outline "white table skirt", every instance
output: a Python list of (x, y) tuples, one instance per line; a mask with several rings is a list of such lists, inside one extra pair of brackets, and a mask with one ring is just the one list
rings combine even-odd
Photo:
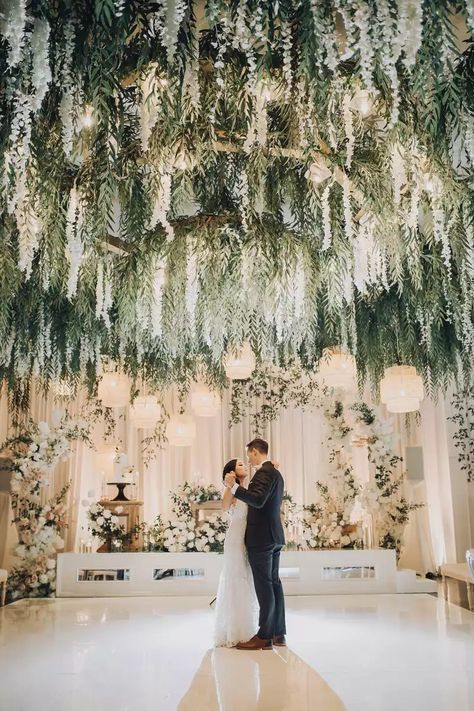
[[(161, 596), (215, 596), (223, 559), (222, 555), (214, 553), (62, 553), (58, 557), (57, 597)], [(293, 551), (282, 552), (280, 572), (286, 595), (346, 594), (369, 593), (397, 593), (397, 576), (395, 551), (380, 549), (366, 550)]]

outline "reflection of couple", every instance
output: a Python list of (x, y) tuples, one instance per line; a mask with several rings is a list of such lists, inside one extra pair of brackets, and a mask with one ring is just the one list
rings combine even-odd
[[(271, 650), (274, 645), (285, 646), (285, 615), (283, 590), (279, 575), (280, 552), (285, 542), (280, 512), (284, 486), (283, 477), (268, 458), (268, 445), (263, 439), (255, 439), (247, 445), (248, 462), (259, 468), (246, 490), (244, 486), (246, 471), (243, 462), (237, 459), (231, 460), (224, 468), (223, 476), (226, 489), (223, 497), (222, 506), (229, 514), (230, 522), (224, 545), (224, 562), (217, 595), (215, 637), (216, 646), (234, 646), (238, 649), (254, 650), (261, 649)], [(257, 602), (259, 607), (258, 631), (255, 635), (256, 624)]]

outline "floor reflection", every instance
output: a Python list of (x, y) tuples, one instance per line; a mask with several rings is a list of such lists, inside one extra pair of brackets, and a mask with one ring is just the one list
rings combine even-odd
[(230, 649), (215, 649), (207, 652), (188, 690), (178, 706), (178, 711), (242, 711), (297, 711), (341, 711), (345, 708), (340, 699), (319, 675), (290, 650), (284, 649), (272, 652), (241, 652)]

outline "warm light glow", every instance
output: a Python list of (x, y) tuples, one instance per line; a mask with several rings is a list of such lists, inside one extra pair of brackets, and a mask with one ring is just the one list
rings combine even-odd
[(256, 359), (249, 342), (245, 342), (241, 348), (236, 350), (230, 350), (225, 357), (224, 362), (225, 371), (228, 378), (232, 380), (245, 380), (249, 378), (255, 369), (256, 363)]
[(423, 381), (413, 366), (399, 365), (385, 369), (384, 376), (380, 384), (380, 394), (381, 400), (386, 406), (388, 411), (394, 413), (404, 413), (418, 410), (423, 399), (424, 395)]
[(351, 102), (352, 107), (357, 111), (363, 116), (369, 115), (373, 108), (373, 99), (369, 91), (361, 89), (359, 89), (355, 94)]
[(80, 119), (80, 123), (82, 127), (87, 129), (91, 128), (94, 124), (94, 118), (93, 114), (94, 110), (91, 105), (86, 106), (83, 114)]
[(105, 372), (100, 381), (98, 387), (98, 399), (100, 399), (105, 407), (124, 407), (129, 403), (130, 397), (130, 383), (128, 378), (125, 374), (118, 372)]
[(351, 354), (345, 353), (337, 349), (324, 349), (322, 357), (319, 362), (319, 376), (326, 386), (336, 388), (341, 388), (345, 390), (354, 390), (356, 386), (356, 366), (354, 357)]
[(155, 427), (161, 416), (162, 412), (162, 408), (156, 396), (151, 395), (145, 396), (138, 396), (130, 409), (130, 419), (132, 423), (136, 428), (151, 429)]
[(167, 426), (167, 438), (170, 445), (178, 447), (187, 447), (192, 444), (196, 436), (196, 425), (191, 417), (184, 415), (175, 415), (171, 417)]
[(218, 414), (220, 407), (220, 398), (218, 394), (210, 390), (208, 386), (202, 383), (198, 383), (193, 388), (191, 396), (191, 407), (195, 415), (199, 417), (213, 417)]

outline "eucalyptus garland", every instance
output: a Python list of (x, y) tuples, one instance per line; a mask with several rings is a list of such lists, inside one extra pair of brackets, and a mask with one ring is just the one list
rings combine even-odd
[(153, 1), (79, 0), (7, 0), (0, 32), (0, 376), (24, 393), (30, 378), (86, 380), (92, 389), (103, 355), (113, 358), (127, 371), (152, 383), (187, 382), (202, 366), (214, 383), (223, 383), (222, 356), (228, 346), (249, 339), (259, 358), (283, 365), (296, 357), (310, 369), (326, 347), (340, 344), (354, 352), (361, 376), (379, 380), (384, 368), (400, 361), (418, 367), (430, 389), (444, 384), (451, 375), (469, 374), (473, 344), (474, 216), (472, 165), (474, 154), (474, 65), (472, 1), (425, 0), (251, 0)]
[(458, 453), (458, 461), (461, 469), (466, 475), (468, 482), (474, 482), (474, 389), (470, 387), (457, 392), (453, 395), (451, 403), (454, 413), (449, 419), (455, 424), (455, 431), (453, 435), (453, 441)]

